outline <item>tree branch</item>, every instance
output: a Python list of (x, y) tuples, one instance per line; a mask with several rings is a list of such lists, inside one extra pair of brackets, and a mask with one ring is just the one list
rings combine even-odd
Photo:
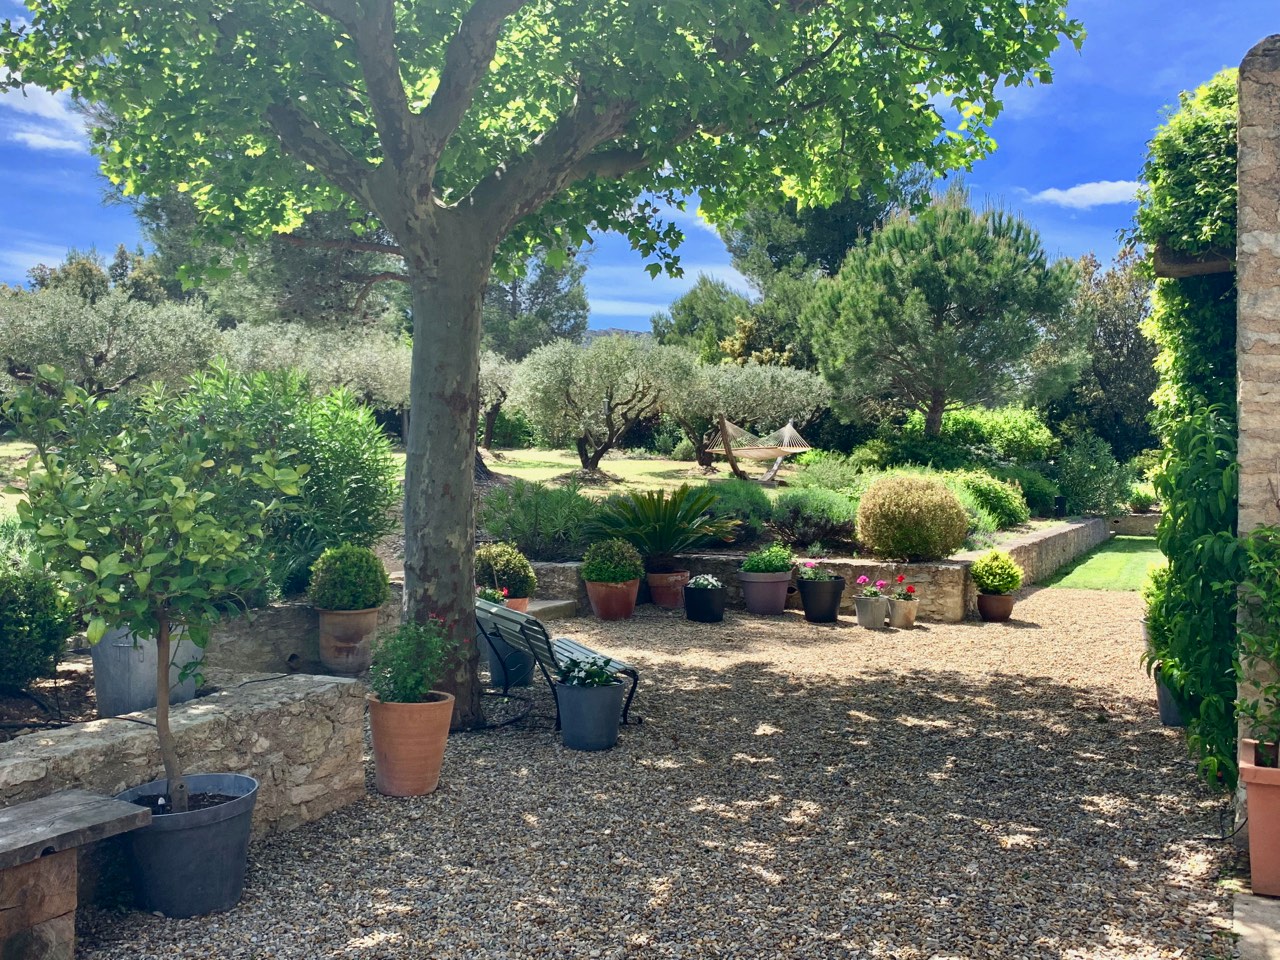
[(294, 246), (380, 254), (399, 257), (404, 256), (401, 249), (398, 245), (355, 239), (336, 239), (307, 237), (295, 234), (277, 234), (273, 239)]
[(355, 46), (385, 157), (403, 172), (419, 159), (423, 118), (410, 110), (400, 71), (400, 62), (396, 43), (395, 0), (364, 0), (365, 14), (348, 27)]
[(807, 58), (777, 81), (775, 85), (779, 88), (784, 87), (793, 80), (820, 65), (828, 59), (843, 42), (846, 34), (841, 33), (836, 35), (830, 44), (818, 53)]
[(370, 180), (376, 172), (375, 168), (353, 155), (336, 139), (312, 120), (291, 100), (271, 105), (266, 111), (266, 118), (279, 138), (285, 150), (330, 179), (354, 198), (361, 201), (367, 209), (377, 209), (370, 192)]
[(364, 285), (359, 293), (353, 306), (353, 312), (358, 315), (363, 311), (364, 305), (374, 286), (379, 283), (388, 281), (409, 282), (410, 278), (405, 274), (392, 271), (381, 272), (364, 278)]

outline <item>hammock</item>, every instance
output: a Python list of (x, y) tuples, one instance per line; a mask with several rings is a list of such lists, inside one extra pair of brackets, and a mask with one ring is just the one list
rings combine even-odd
[[(758, 438), (721, 417), (722, 429), (713, 438), (707, 452), (727, 457), (735, 476), (746, 477), (737, 467), (736, 458), (764, 461), (773, 460), (773, 464), (759, 480), (765, 482), (772, 481), (776, 476), (785, 457), (795, 453), (807, 451), (810, 447), (790, 421), (782, 428), (764, 438)], [(728, 442), (724, 442), (727, 434)]]

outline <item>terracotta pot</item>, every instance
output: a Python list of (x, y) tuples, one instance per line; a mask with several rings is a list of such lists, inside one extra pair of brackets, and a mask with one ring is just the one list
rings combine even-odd
[(690, 571), (676, 571), (668, 573), (650, 573), (646, 575), (652, 601), (656, 605), (670, 609), (681, 609), (684, 605), (683, 590), (684, 586), (690, 579)]
[(368, 698), (375, 767), (375, 786), (380, 794), (400, 797), (425, 795), (437, 788), (454, 706), (454, 695), (432, 691), (433, 700), (422, 703), (384, 703), (371, 693)]
[(527, 612), (531, 598), (527, 597), (517, 598), (508, 597), (505, 601), (505, 606), (515, 611), (525, 613)]
[(898, 629), (910, 629), (914, 627), (919, 604), (917, 600), (901, 600), (894, 598), (889, 599), (889, 626)]
[(593, 613), (598, 619), (605, 620), (629, 619), (633, 615), (640, 584), (639, 578), (621, 583), (604, 583), (587, 581), (586, 586)]
[(745, 605), (748, 612), (761, 615), (781, 615), (784, 611), (791, 582), (792, 572), (758, 573), (740, 572), (738, 577), (741, 584)]
[(1252, 893), (1264, 896), (1280, 896), (1280, 768), (1258, 766), (1258, 740), (1240, 739), (1238, 755), (1241, 781), (1245, 784), (1247, 809)]
[(889, 610), (889, 598), (883, 597), (854, 597), (856, 615), (859, 625), (866, 629), (884, 629)]
[(368, 669), (371, 657), (370, 640), (376, 629), (379, 607), (356, 611), (335, 611), (319, 609), (319, 654), (321, 662), (326, 669), (345, 676), (357, 676)]
[(978, 613), (983, 621), (992, 622), (1004, 622), (1010, 619), (1014, 606), (1015, 598), (1011, 595), (984, 594), (980, 593), (977, 598)]

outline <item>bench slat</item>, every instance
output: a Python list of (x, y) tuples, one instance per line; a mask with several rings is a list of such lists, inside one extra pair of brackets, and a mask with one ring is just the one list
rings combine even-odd
[(0, 870), (36, 860), (47, 853), (69, 849), (148, 825), (152, 818), (151, 811), (145, 807), (76, 789), (62, 792), (0, 809)]

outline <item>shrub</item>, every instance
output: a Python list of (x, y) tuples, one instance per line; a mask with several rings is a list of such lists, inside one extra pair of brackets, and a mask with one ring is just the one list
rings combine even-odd
[(590, 530), (592, 535), (622, 539), (634, 546), (644, 558), (648, 571), (657, 573), (674, 571), (675, 556), (708, 539), (731, 540), (738, 521), (713, 516), (711, 509), (717, 498), (715, 491), (707, 485), (696, 488), (683, 484), (674, 491), (653, 490), (612, 497), (605, 503)]
[(37, 556), (35, 541), (30, 531), (23, 527), (18, 517), (14, 516), (0, 517), (0, 568), (22, 568), (42, 565)]
[(579, 493), (576, 483), (557, 488), (514, 479), (510, 484), (493, 488), (481, 502), (478, 512), (478, 525), (495, 539), (514, 544), (524, 556), (533, 561), (565, 561), (581, 557), (588, 541), (587, 528), (594, 520), (600, 508), (595, 502)]
[(752, 481), (733, 478), (710, 485), (718, 497), (710, 509), (714, 517), (737, 520), (739, 525), (733, 533), (731, 542), (738, 545), (749, 545), (758, 540), (770, 515), (772, 503), (760, 485)]
[(1128, 501), (1130, 508), (1137, 513), (1148, 513), (1158, 500), (1154, 492), (1147, 484), (1134, 486), (1130, 491)]
[(352, 545), (345, 545), (326, 549), (312, 567), (309, 594), (311, 601), (318, 609), (339, 611), (364, 610), (381, 606), (390, 598), (389, 578), (381, 560), (368, 548)]
[(849, 498), (835, 491), (818, 488), (786, 490), (774, 500), (770, 523), (782, 540), (793, 546), (817, 543), (849, 542), (853, 540), (857, 513), (857, 507)]
[(1067, 510), (1073, 514), (1108, 516), (1114, 514), (1127, 499), (1130, 483), (1127, 470), (1117, 462), (1107, 442), (1093, 434), (1085, 434), (1065, 448), (1058, 462), (1058, 483), (1067, 501)]
[(41, 571), (29, 569), (0, 569), (0, 688), (23, 691), (36, 679), (53, 676), (63, 645), (74, 629), (74, 611), (54, 578)]
[(754, 552), (746, 557), (741, 568), (743, 573), (776, 573), (789, 572), (794, 564), (794, 558), (791, 551), (786, 546), (779, 544), (775, 544)]
[(949, 556), (963, 546), (969, 530), (969, 519), (959, 499), (939, 481), (920, 476), (891, 475), (876, 480), (862, 497), (857, 513), (857, 529), (860, 542), (876, 557), (912, 560), (937, 560)]
[(372, 653), (369, 682), (374, 693), (383, 703), (421, 703), (426, 701), (443, 674), (446, 663), (452, 652), (443, 622), (434, 618), (425, 623), (405, 623), (378, 638)]
[(970, 568), (970, 574), (976, 587), (981, 593), (1002, 595), (1014, 592), (1021, 586), (1023, 578), (1023, 570), (1008, 554), (997, 550), (991, 551), (974, 561)]
[(580, 573), (584, 581), (600, 583), (624, 583), (638, 578), (645, 572), (640, 552), (632, 545), (621, 539), (609, 539), (592, 544), (586, 552)]
[(1164, 451), (1160, 447), (1141, 451), (1128, 462), (1128, 469), (1133, 476), (1144, 481), (1151, 481), (1160, 470), (1164, 457)]
[(853, 464), (848, 458), (838, 454), (826, 454), (821, 459), (817, 459), (804, 466), (790, 481), (792, 486), (804, 488), (820, 488), (830, 490), (844, 491), (856, 485), (863, 472), (862, 468)]
[(686, 437), (682, 437), (676, 443), (672, 449), (670, 455), (671, 459), (681, 462), (693, 462), (696, 458), (696, 452), (693, 443)]
[(506, 589), (508, 598), (518, 599), (532, 596), (538, 580), (531, 564), (514, 545), (505, 543), (485, 544), (478, 548), (475, 555), (475, 579), (478, 586)]
[(952, 411), (944, 414), (940, 437), (931, 439), (924, 436), (924, 415), (914, 411), (902, 429), (895, 462), (931, 463), (934, 467), (955, 468), (976, 461), (996, 460), (1009, 463), (1024, 464), (1048, 460), (1055, 452), (1058, 444), (1051, 431), (1037, 412), (1014, 405), (994, 409), (978, 407)]
[(960, 484), (971, 494), (980, 507), (993, 517), (998, 529), (1007, 529), (1027, 522), (1030, 517), (1030, 511), (1026, 500), (1018, 487), (980, 471), (963, 471), (955, 475)]
[(1055, 498), (1060, 495), (1059, 486), (1039, 471), (1028, 467), (1017, 465), (991, 468), (991, 474), (1008, 482), (1017, 484), (1032, 514), (1038, 517), (1052, 517), (1055, 510)]
[(875, 445), (868, 444), (883, 467), (906, 465), (930, 466), (942, 470), (962, 468), (975, 460), (974, 449), (962, 440), (962, 436), (948, 435), (933, 437), (926, 435), (923, 430), (923, 417), (915, 413), (902, 427), (887, 421), (881, 425)]

